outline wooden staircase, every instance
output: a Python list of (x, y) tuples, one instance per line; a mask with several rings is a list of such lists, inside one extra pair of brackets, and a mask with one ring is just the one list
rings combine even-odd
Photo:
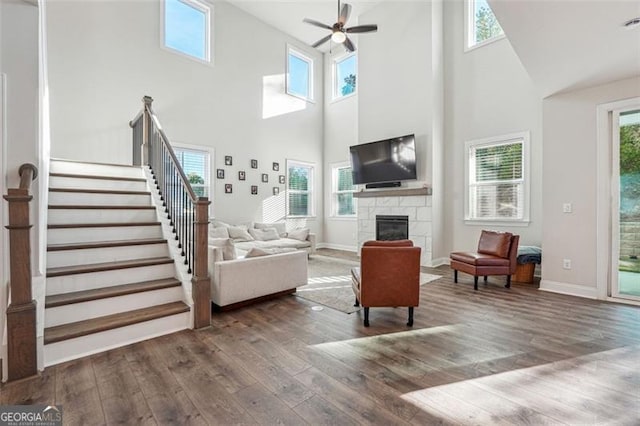
[(47, 277), (44, 322), (44, 362), (46, 366), (190, 327), (191, 315), (189, 306), (184, 303), (185, 297), (181, 282), (177, 278), (176, 267), (163, 232), (143, 171), (140, 167), (83, 163), (52, 159), (50, 169), (48, 222)]

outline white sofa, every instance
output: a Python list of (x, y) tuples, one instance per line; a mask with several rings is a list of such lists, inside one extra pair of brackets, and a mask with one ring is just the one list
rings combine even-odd
[(307, 284), (307, 252), (302, 250), (293, 251), (256, 257), (239, 258), (232, 260), (223, 260), (222, 247), (209, 246), (209, 274), (211, 278), (211, 296), (215, 309), (226, 310), (235, 308), (264, 299), (295, 292), (296, 287)]

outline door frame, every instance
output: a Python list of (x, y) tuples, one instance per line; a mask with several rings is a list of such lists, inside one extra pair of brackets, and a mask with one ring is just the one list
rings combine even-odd
[(619, 235), (614, 235), (613, 228), (616, 222), (613, 218), (613, 209), (619, 202), (613, 199), (619, 185), (612, 177), (614, 159), (619, 157), (614, 151), (613, 118), (621, 111), (640, 108), (640, 96), (597, 105), (597, 224), (597, 281), (596, 285), (598, 298), (601, 299), (640, 305), (640, 301), (612, 296), (613, 265), (618, 260), (613, 258), (617, 252), (613, 247), (619, 239)]

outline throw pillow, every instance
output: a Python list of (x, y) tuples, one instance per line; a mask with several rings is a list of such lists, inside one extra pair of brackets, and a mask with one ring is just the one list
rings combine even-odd
[(226, 227), (221, 227), (223, 226), (218, 227), (210, 226), (209, 233), (209, 237), (212, 238), (229, 238), (228, 228)]
[(249, 229), (248, 231), (255, 240), (261, 241), (265, 241), (278, 240), (279, 236), (277, 230), (274, 228), (266, 228), (262, 229)]
[(285, 222), (267, 223), (260, 223), (258, 222), (254, 224), (255, 229), (275, 228), (278, 233), (279, 237), (282, 238), (287, 237), (286, 224)]
[(307, 228), (303, 228), (299, 229), (295, 229), (288, 232), (288, 238), (294, 239), (302, 241), (306, 241), (309, 234), (309, 229)]
[(232, 226), (224, 222), (217, 220), (211, 220), (213, 227), (222, 227), (227, 228)]
[(255, 239), (247, 232), (247, 227), (243, 226), (230, 226), (228, 229), (229, 237), (235, 240), (240, 241), (252, 241)]
[(275, 254), (285, 253), (297, 251), (295, 248), (260, 248), (254, 247), (247, 251), (245, 258), (257, 257)]
[(209, 238), (208, 245), (216, 247), (221, 249), (223, 256), (223, 260), (232, 260), (236, 259), (236, 253), (234, 244), (232, 239), (228, 238)]

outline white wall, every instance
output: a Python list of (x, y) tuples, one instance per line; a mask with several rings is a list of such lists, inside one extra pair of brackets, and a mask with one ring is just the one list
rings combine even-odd
[[(169, 138), (187, 144), (211, 147), (215, 149), (215, 168), (225, 168), (226, 179), (215, 181), (213, 210), (217, 218), (227, 221), (262, 220), (270, 205), (284, 202), (284, 196), (271, 198), (272, 186), (277, 186), (277, 176), (284, 173), (285, 158), (311, 162), (317, 165), (316, 193), (322, 194), (322, 121), (323, 117), (322, 78), (315, 80), (316, 103), (299, 102), (284, 94), (286, 43), (290, 43), (315, 59), (315, 76), (322, 76), (322, 55), (224, 1), (214, 2), (214, 66), (203, 65), (160, 48), (160, 1), (56, 1), (48, 4), (49, 64), (51, 95), (52, 156), (82, 160), (131, 163), (131, 130), (127, 125), (140, 108), (143, 94), (155, 98), (154, 107)], [(243, 182), (237, 180), (237, 170), (247, 171), (247, 180)], [(318, 194), (316, 211), (321, 215), (323, 210), (323, 198)], [(233, 167), (224, 167), (224, 155), (233, 156)], [(322, 221), (308, 223), (314, 231), (321, 232)], [(224, 183), (233, 183), (233, 194), (224, 194)], [(259, 170), (249, 168), (250, 158), (259, 160)], [(269, 184), (260, 183), (260, 173), (269, 173)], [(259, 185), (259, 196), (250, 195), (250, 185)], [(271, 171), (272, 162), (280, 162), (280, 172)]]
[[(597, 283), (598, 246), (597, 235), (597, 212), (598, 208), (597, 187), (597, 109), (597, 105), (640, 96), (640, 76), (582, 90), (558, 94), (545, 99), (543, 103), (544, 131), (543, 183), (544, 189), (544, 227), (542, 237), (544, 261), (541, 288), (556, 291), (596, 298), (596, 284), (606, 285), (606, 283)], [(567, 270), (562, 268), (562, 259), (571, 259), (573, 269)], [(562, 203), (572, 203), (572, 214), (562, 212)]]
[(356, 250), (357, 242), (357, 220), (353, 218), (340, 218), (332, 216), (331, 194), (332, 190), (332, 167), (339, 163), (349, 162), (349, 146), (358, 144), (358, 88), (356, 94), (348, 97), (333, 101), (332, 97), (333, 73), (332, 67), (334, 58), (339, 58), (347, 53), (342, 46), (334, 48), (333, 53), (325, 54), (324, 80), (325, 94), (324, 129), (324, 165), (325, 171), (324, 188), (325, 210), (324, 242), (329, 247)]
[[(445, 151), (444, 155), (446, 192), (445, 199), (445, 235), (447, 235), (445, 251), (475, 249), (481, 229), (507, 230), (520, 235), (520, 245), (540, 245), (542, 241), (542, 138), (541, 99), (526, 71), (506, 38), (464, 53), (464, 13), (462, 0), (444, 2), (445, 26)], [(525, 227), (489, 225), (467, 225), (464, 221), (464, 145), (465, 141), (529, 130), (531, 134), (531, 194), (530, 223)], [(548, 258), (545, 250), (544, 256), (545, 264)]]
[[(6, 188), (16, 188), (19, 183), (18, 169), (21, 164), (29, 162), (37, 165), (39, 157), (38, 148), (39, 133), (38, 128), (38, 12), (37, 6), (18, 0), (3, 0), (0, 4), (0, 72), (6, 75), (5, 114), (2, 159), (5, 165), (2, 191), (6, 194)], [(6, 203), (3, 199), (2, 206), (4, 211), (1, 236), (0, 253), (2, 264), (0, 287), (0, 334), (4, 334), (6, 296), (8, 291), (8, 255), (5, 251), (8, 236), (4, 229), (8, 219), (6, 215)], [(34, 197), (31, 203), (31, 211), (32, 223), (37, 224), (39, 205), (39, 194), (38, 185), (34, 184), (32, 191)], [(37, 225), (31, 231), (32, 253), (37, 253), (39, 236)], [(37, 256), (32, 256), (32, 271), (39, 271), (40, 265)], [(34, 297), (39, 290), (34, 288)], [(3, 343), (3, 357), (5, 351)]]

